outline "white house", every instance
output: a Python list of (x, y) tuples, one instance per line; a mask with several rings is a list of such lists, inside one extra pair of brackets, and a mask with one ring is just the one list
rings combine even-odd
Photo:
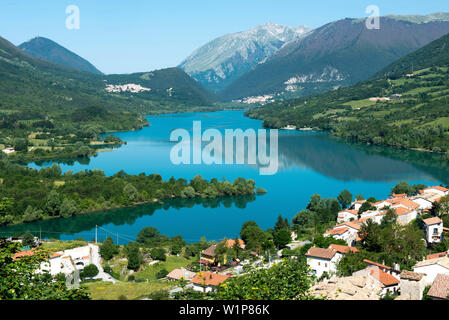
[(353, 276), (357, 276), (366, 275), (371, 277), (377, 280), (380, 284), (382, 288), (380, 295), (384, 295), (388, 293), (395, 293), (399, 291), (400, 287), (400, 273), (399, 266), (396, 266), (396, 268), (392, 268), (383, 264), (378, 263), (370, 260), (365, 259), (364, 261), (367, 265), (366, 268), (357, 272), (353, 273)]
[(374, 265), (370, 265), (364, 269), (357, 272), (353, 273), (353, 276), (369, 276), (376, 280), (380, 285), (382, 289), (378, 294), (382, 296), (388, 293), (392, 294), (398, 292), (400, 288), (400, 280), (391, 274), (386, 272), (380, 267)]
[(352, 202), (350, 207), (349, 208), (349, 209), (354, 210), (356, 210), (358, 212), (359, 210), (366, 201), (367, 200), (358, 200), (353, 202)]
[(15, 151), (15, 149), (11, 147), (12, 148), (6, 148), (1, 151), (6, 154), (14, 153)]
[(332, 236), (337, 239), (341, 239), (345, 241), (349, 246), (353, 246), (355, 243), (358, 231), (360, 230), (360, 225), (355, 222), (360, 221), (361, 220), (357, 220), (357, 221), (343, 223), (336, 226), (332, 229), (328, 231), (323, 235), (327, 237)]
[(314, 247), (311, 247), (306, 254), (307, 259), (307, 263), (311, 268), (313, 273), (318, 279), (322, 277), (326, 272), (330, 276), (337, 272), (336, 266), (338, 262), (341, 257), (337, 254), (337, 250), (330, 248), (326, 249)]
[(426, 237), (426, 241), (429, 243), (438, 243), (442, 241), (443, 235), (443, 221), (438, 217), (434, 217), (427, 219), (423, 220), (425, 227)]
[(420, 193), (434, 193), (438, 194), (442, 197), (443, 196), (449, 195), (449, 189), (439, 186), (432, 186), (434, 187), (429, 187), (425, 189), (420, 191)]
[(438, 274), (444, 274), (449, 275), (449, 258), (448, 256), (440, 258), (432, 259), (419, 262), (414, 266), (414, 272), (422, 273), (426, 274), (426, 285), (431, 285), (435, 279)]
[(229, 276), (211, 272), (205, 271), (206, 272), (201, 272), (196, 275), (191, 281), (193, 285), (193, 290), (198, 291), (205, 293), (207, 293), (213, 291), (217, 288), (217, 286), (225, 282), (229, 277)]
[(358, 210), (351, 210), (347, 209), (347, 210), (340, 211), (338, 214), (337, 222), (340, 223), (347, 222), (358, 219)]

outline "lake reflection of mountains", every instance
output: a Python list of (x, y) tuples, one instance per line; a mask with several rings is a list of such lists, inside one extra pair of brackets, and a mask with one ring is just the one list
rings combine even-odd
[[(324, 134), (305, 134), (303, 135), (280, 135), (279, 140), (279, 163), (280, 169), (295, 166), (305, 166), (319, 172), (324, 175), (342, 180), (389, 181), (401, 178), (405, 180), (424, 179), (432, 180), (437, 178), (448, 182), (448, 171), (441, 167), (441, 162), (432, 155), (422, 152), (398, 150), (391, 148), (386, 148), (367, 146), (357, 146), (340, 142)], [(435, 165), (433, 167), (424, 165), (424, 160)]]

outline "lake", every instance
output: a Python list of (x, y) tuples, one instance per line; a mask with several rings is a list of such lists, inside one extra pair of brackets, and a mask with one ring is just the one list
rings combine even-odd
[[(225, 237), (232, 238), (238, 235), (243, 222), (255, 220), (263, 230), (273, 226), (279, 214), (290, 219), (298, 212), (305, 208), (312, 194), (316, 193), (326, 197), (335, 197), (345, 188), (355, 196), (359, 194), (380, 199), (386, 198), (394, 185), (402, 181), (432, 185), (449, 184), (449, 166), (439, 156), (428, 153), (346, 143), (323, 133), (291, 131), (279, 131), (279, 172), (271, 176), (261, 176), (257, 165), (173, 165), (170, 160), (170, 150), (176, 144), (170, 141), (170, 134), (174, 129), (183, 128), (191, 132), (193, 121), (201, 121), (203, 130), (213, 128), (222, 132), (226, 129), (262, 129), (262, 121), (246, 118), (241, 111), (222, 111), (224, 112), (175, 114), (148, 117), (151, 126), (138, 131), (113, 133), (128, 143), (113, 151), (100, 153), (89, 161), (60, 164), (63, 171), (101, 169), (109, 176), (123, 169), (129, 174), (149, 173), (160, 173), (165, 180), (171, 177), (190, 179), (199, 174), (207, 179), (224, 177), (229, 180), (239, 177), (250, 178), (256, 181), (258, 187), (266, 189), (268, 193), (261, 196), (228, 198), (213, 200), (168, 200), (161, 204), (152, 204), (78, 216), (68, 219), (53, 219), (30, 224), (3, 228), (0, 232), (31, 231), (38, 234), (41, 230), (43, 236), (67, 240), (79, 238), (94, 239), (96, 224), (100, 227), (97, 231), (99, 241), (110, 235), (122, 244), (135, 239), (138, 232), (144, 227), (151, 226), (168, 236), (181, 235), (189, 242), (197, 242), (204, 236), (208, 240), (219, 240)], [(29, 165), (35, 168), (53, 165), (51, 162)]]

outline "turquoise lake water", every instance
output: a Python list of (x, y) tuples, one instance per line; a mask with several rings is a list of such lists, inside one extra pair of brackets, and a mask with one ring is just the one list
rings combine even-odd
[[(311, 132), (279, 131), (279, 172), (271, 176), (260, 176), (258, 167), (253, 165), (173, 165), (170, 160), (170, 150), (176, 144), (169, 141), (171, 131), (180, 128), (192, 131), (193, 121), (201, 121), (202, 129), (216, 128), (222, 132), (226, 129), (262, 129), (261, 121), (244, 117), (242, 111), (224, 111), (212, 113), (195, 113), (153, 116), (147, 117), (152, 126), (138, 131), (113, 133), (128, 144), (111, 152), (104, 152), (84, 163), (60, 164), (64, 172), (70, 170), (101, 169), (109, 176), (123, 169), (129, 174), (149, 173), (160, 173), (165, 180), (171, 177), (190, 179), (199, 174), (208, 179), (215, 178), (233, 180), (239, 177), (250, 178), (256, 181), (258, 187), (265, 188), (269, 192), (263, 196), (228, 198), (205, 201), (168, 200), (161, 204), (153, 204), (78, 216), (68, 219), (56, 219), (8, 228), (8, 231), (42, 231), (43, 236), (62, 239), (84, 238), (91, 241), (95, 235), (95, 225), (100, 226), (98, 234), (100, 240), (109, 235), (119, 235), (120, 244), (133, 240), (141, 229), (148, 226), (155, 227), (168, 236), (181, 235), (189, 242), (198, 241), (203, 236), (210, 240), (234, 237), (238, 234), (243, 223), (250, 220), (256, 221), (262, 229), (266, 229), (273, 226), (279, 214), (291, 218), (306, 206), (312, 194), (317, 193), (325, 197), (335, 197), (345, 188), (355, 195), (362, 194), (366, 197), (386, 198), (394, 185), (402, 181), (432, 185), (449, 184), (449, 173), (447, 165), (440, 157), (427, 153), (369, 146), (350, 145), (322, 133)], [(49, 163), (29, 165), (36, 168), (53, 164)]]

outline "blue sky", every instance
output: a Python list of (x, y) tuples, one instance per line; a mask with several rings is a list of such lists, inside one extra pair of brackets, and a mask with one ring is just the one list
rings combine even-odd
[[(378, 5), (382, 15), (393, 14), (427, 14), (437, 12), (449, 12), (449, 0), (418, 1), (414, 0), (251, 0), (113, 0), (0, 0), (0, 35), (17, 45), (38, 35), (50, 38), (88, 60), (105, 73), (128, 73), (176, 66), (195, 49), (215, 38), (228, 33), (242, 31), (267, 22), (273, 22), (290, 26), (306, 25), (315, 28), (332, 21), (348, 17), (358, 18), (366, 16), (365, 9), (368, 5)], [(69, 30), (65, 27), (66, 9), (68, 5), (77, 5), (80, 10), (80, 30)]]

